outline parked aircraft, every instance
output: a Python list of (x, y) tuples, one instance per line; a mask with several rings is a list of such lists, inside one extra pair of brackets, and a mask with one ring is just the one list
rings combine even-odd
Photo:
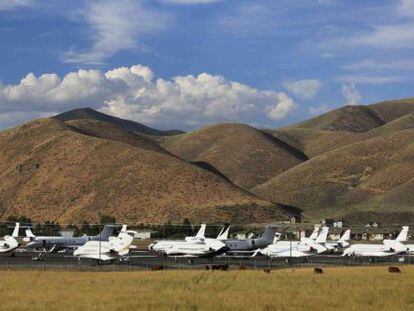
[(234, 239), (230, 240), (228, 239), (222, 240), (225, 244), (229, 250), (225, 254), (236, 254), (251, 253), (259, 248), (263, 248), (272, 243), (276, 233), (277, 227), (276, 225), (268, 225), (265, 230), (265, 231), (260, 238), (239, 240)]
[[(319, 230), (314, 230), (310, 237), (305, 237), (298, 241), (281, 241), (277, 238), (274, 243), (262, 249), (258, 249), (253, 255), (252, 257), (256, 256), (259, 253), (266, 256), (273, 258), (303, 257), (308, 257), (316, 254), (325, 252), (328, 249), (320, 243), (325, 243), (327, 237), (328, 229), (327, 227), (323, 227), (320, 234), (315, 237), (315, 231), (318, 232)], [(280, 237), (280, 234), (277, 236)]]
[(32, 232), (30, 228), (26, 228), (26, 238), (24, 240), (29, 242), (25, 246), (26, 248), (37, 249), (43, 249), (44, 251), (51, 252), (58, 251), (62, 249), (72, 248), (73, 249), (77, 248), (83, 245), (89, 241), (108, 241), (108, 239), (112, 234), (115, 227), (114, 225), (105, 225), (101, 233), (95, 236), (87, 236), (73, 237), (51, 236), (35, 236)]
[(147, 249), (158, 252), (165, 252), (166, 249), (171, 248), (171, 246), (175, 243), (181, 242), (187, 241), (185, 242), (190, 242), (203, 241), (205, 237), (205, 233), (206, 225), (202, 224), (199, 229), (195, 236), (188, 236), (184, 238), (184, 241), (182, 240), (164, 240), (158, 241), (149, 245)]
[(115, 259), (116, 258), (128, 254), (134, 237), (129, 234), (133, 231), (127, 230), (124, 224), (123, 228), (117, 237), (109, 237), (108, 241), (89, 241), (75, 250), (73, 254), (75, 257), (106, 261)]
[(182, 241), (170, 241), (166, 240), (157, 242), (149, 245), (149, 249), (163, 254), (167, 256), (181, 257), (211, 257), (222, 253), (228, 249), (222, 240), (228, 237), (229, 228), (223, 228), (220, 232), (216, 239), (212, 238), (205, 238), (205, 233), (206, 225), (202, 224), (197, 234), (192, 237), (187, 237)]
[(389, 239), (385, 239), (382, 244), (354, 244), (345, 249), (342, 256), (370, 257), (381, 257), (399, 254), (409, 251), (409, 247), (401, 243), (407, 241), (409, 226), (403, 226), (401, 231), (397, 237), (397, 238), (393, 240)]
[(164, 252), (166, 256), (175, 257), (213, 257), (221, 254), (227, 251), (228, 249), (225, 244), (221, 241), (216, 239), (206, 238), (205, 237), (204, 241), (184, 242), (176, 242), (172, 244), (170, 248), (166, 248)]
[(15, 239), (18, 237), (19, 233), (20, 223), (16, 222), (15, 227), (11, 236), (7, 235), (2, 239), (4, 240), (0, 240), (0, 253), (5, 253), (10, 252), (18, 248), (19, 244), (17, 240)]

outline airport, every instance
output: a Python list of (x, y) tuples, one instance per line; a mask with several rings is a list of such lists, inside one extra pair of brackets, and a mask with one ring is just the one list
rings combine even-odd
[[(0, 242), (0, 268), (31, 268), (50, 269), (122, 271), (129, 270), (198, 269), (274, 269), (292, 267), (355, 266), (374, 265), (408, 265), (414, 263), (414, 245), (407, 243), (409, 236), (409, 226), (403, 226), (397, 236), (375, 243), (350, 241), (351, 229), (344, 228), (341, 237), (335, 241), (328, 240), (329, 227), (315, 226), (309, 237), (293, 240), (282, 240), (283, 225), (272, 224), (267, 226), (263, 233), (256, 238), (235, 239), (230, 237), (231, 226), (224, 225), (216, 237), (206, 237), (206, 224), (201, 225), (193, 236), (187, 236), (180, 240), (163, 239), (157, 240), (140, 240), (138, 246), (133, 242), (137, 232), (129, 229), (127, 225), (101, 225), (102, 229), (97, 235), (73, 237), (55, 236), (37, 236), (27, 224), (15, 223), (12, 235), (6, 235)], [(19, 231), (24, 231), (24, 238), (19, 235)]]

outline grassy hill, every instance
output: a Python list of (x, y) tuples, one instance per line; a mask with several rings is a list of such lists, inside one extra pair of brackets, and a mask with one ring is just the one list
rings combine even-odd
[(53, 220), (63, 222), (74, 222), (86, 219), (92, 221), (98, 220), (101, 214), (114, 215), (119, 222), (155, 222), (174, 221), (181, 222), (186, 216), (193, 222), (220, 222), (231, 221), (236, 223), (277, 221), (286, 217), (285, 209), (277, 205), (260, 199), (237, 187), (224, 178), (173, 156), (146, 138), (120, 129), (101, 121), (79, 120), (66, 123), (53, 118), (37, 120), (16, 128), (0, 133), (0, 203), (0, 217), (4, 219), (11, 215), (24, 215), (38, 221)]
[(4, 219), (10, 215), (25, 215), (37, 220), (75, 221), (82, 219), (97, 220), (100, 214), (112, 214), (120, 221), (145, 222), (182, 221), (186, 216), (194, 222), (209, 221), (248, 223), (266, 223), (283, 219), (301, 209), (305, 220), (311, 221), (332, 217), (349, 219), (354, 222), (378, 221), (383, 222), (406, 222), (414, 219), (414, 98), (361, 106), (345, 106), (306, 121), (285, 128), (261, 130), (246, 125), (234, 123), (211, 125), (188, 133), (159, 131), (134, 122), (111, 117), (89, 109), (74, 110), (49, 119), (38, 120), (0, 133), (0, 217)]
[(157, 130), (136, 122), (119, 118), (105, 114), (99, 112), (89, 108), (79, 108), (62, 113), (52, 117), (63, 122), (77, 120), (87, 120), (104, 121), (110, 123), (119, 127), (122, 129), (144, 134), (157, 136), (172, 135), (184, 133), (179, 130), (173, 130), (163, 131)]
[(307, 160), (307, 157), (300, 151), (281, 140), (268, 134), (246, 125), (233, 123), (231, 124), (222, 124), (209, 126), (196, 131), (180, 135), (169, 137), (165, 140), (162, 146), (174, 154), (185, 160), (192, 162), (201, 162), (208, 163), (230, 179), (235, 184), (245, 189), (250, 189)]

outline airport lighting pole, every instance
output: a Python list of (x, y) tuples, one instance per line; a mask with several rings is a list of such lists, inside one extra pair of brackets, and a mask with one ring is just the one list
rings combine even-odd
[(99, 257), (98, 264), (100, 267), (101, 259), (101, 235), (102, 229), (101, 231), (101, 226), (100, 223), (98, 227), (99, 231)]

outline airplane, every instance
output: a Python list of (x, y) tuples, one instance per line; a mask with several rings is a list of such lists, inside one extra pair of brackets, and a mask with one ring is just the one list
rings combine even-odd
[[(154, 251), (162, 253), (167, 249), (171, 247), (174, 243), (183, 242), (182, 240), (162, 240), (154, 243), (151, 243), (148, 247), (149, 251)], [(195, 242), (204, 240), (205, 236), (205, 232), (206, 226), (205, 224), (201, 224), (200, 228), (195, 236), (188, 236), (184, 238), (184, 241), (189, 242)]]
[(323, 227), (320, 234), (315, 236), (315, 230), (317, 234), (320, 228), (315, 228), (314, 232), (308, 237), (304, 237), (299, 241), (279, 241), (281, 234), (277, 234), (273, 243), (262, 249), (259, 248), (252, 256), (253, 257), (260, 253), (265, 256), (273, 258), (303, 257), (307, 257), (325, 252), (328, 249), (324, 246), (322, 244), (326, 242), (327, 235), (328, 231), (328, 227)]
[(276, 225), (268, 225), (265, 230), (261, 237), (254, 239), (246, 239), (242, 240), (232, 239), (222, 239), (228, 249), (225, 255), (231, 255), (229, 256), (235, 255), (252, 254), (256, 250), (267, 246), (272, 243), (276, 233), (277, 227)]
[(0, 253), (6, 253), (11, 252), (19, 247), (19, 244), (17, 240), (15, 239), (18, 237), (19, 233), (20, 223), (16, 222), (15, 227), (11, 236), (7, 235), (2, 239), (4, 240), (0, 240)]
[(83, 258), (106, 261), (113, 260), (118, 257), (124, 256), (128, 254), (134, 237), (129, 234), (132, 232), (126, 230), (126, 225), (125, 230), (121, 230), (121, 231), (117, 237), (109, 237), (108, 241), (97, 241), (95, 240), (86, 242), (86, 243), (75, 250), (73, 254), (74, 256), (79, 258), (79, 259)]
[(409, 251), (409, 247), (401, 243), (407, 241), (409, 226), (403, 226), (401, 231), (397, 237), (397, 238), (393, 240), (389, 239), (385, 239), (382, 244), (353, 244), (344, 250), (342, 256), (370, 257), (382, 257), (394, 255), (402, 253)]
[(156, 251), (166, 256), (179, 257), (212, 257), (221, 254), (227, 250), (226, 246), (223, 242), (223, 240), (227, 239), (229, 231), (229, 227), (222, 229), (216, 239), (210, 238), (205, 238), (205, 233), (206, 225), (202, 224), (197, 234), (193, 237), (187, 237), (183, 240), (177, 241), (170, 241), (166, 240), (157, 242), (149, 245), (149, 250)]
[(186, 242), (187, 241), (177, 242), (173, 243), (170, 248), (166, 248), (164, 252), (165, 255), (171, 257), (195, 257), (202, 258), (213, 257), (221, 254), (227, 251), (228, 249), (225, 244), (221, 241), (216, 239), (209, 238), (205, 238), (204, 241), (200, 241)]
[(115, 227), (114, 225), (105, 225), (101, 233), (95, 236), (87, 236), (73, 237), (51, 236), (35, 236), (29, 227), (26, 230), (26, 237), (24, 241), (28, 242), (25, 246), (26, 249), (42, 249), (46, 252), (53, 252), (58, 251), (64, 249), (71, 249), (77, 248), (83, 245), (89, 241), (108, 241), (108, 239), (112, 234)]

